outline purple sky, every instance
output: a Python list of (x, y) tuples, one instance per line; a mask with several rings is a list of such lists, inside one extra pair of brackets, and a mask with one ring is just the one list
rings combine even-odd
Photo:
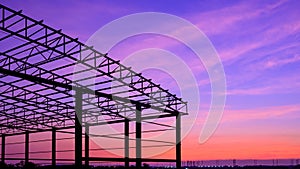
[[(23, 13), (37, 20), (43, 19), (45, 23), (73, 37), (77, 37), (84, 43), (96, 31), (104, 25), (113, 20), (126, 15), (141, 12), (162, 12), (172, 14), (183, 18), (194, 24), (207, 35), (219, 54), (224, 66), (227, 83), (227, 101), (223, 118), (215, 134), (205, 144), (199, 144), (198, 139), (201, 128), (205, 119), (210, 101), (210, 85), (207, 73), (203, 66), (194, 62), (195, 55), (185, 46), (173, 40), (159, 36), (143, 35), (126, 40), (119, 44), (110, 52), (110, 56), (116, 59), (122, 59), (133, 52), (144, 48), (155, 47), (170, 51), (181, 57), (192, 70), (199, 84), (199, 89), (201, 93), (201, 107), (197, 123), (183, 143), (183, 159), (219, 159), (242, 158), (300, 158), (300, 75), (300, 1), (295, 0), (289, 1), (283, 0), (261, 1), (229, 1), (225, 0), (199, 1), (182, 1), (176, 2), (167, 0), (163, 1), (95, 1), (40, 1), (36, 0), (24, 1), (8, 1), (1, 0), (1, 3), (15, 10), (23, 10)], [(165, 77), (163, 73), (152, 70), (144, 72), (146, 76), (152, 78), (166, 88), (174, 82), (170, 77)], [(170, 89), (175, 93), (179, 92), (175, 89)], [(196, 147), (198, 151), (194, 151)]]

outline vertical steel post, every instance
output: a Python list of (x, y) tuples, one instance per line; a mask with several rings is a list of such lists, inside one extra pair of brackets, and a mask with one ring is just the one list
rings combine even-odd
[(30, 132), (26, 131), (25, 136), (25, 165), (28, 165), (29, 159), (29, 133)]
[(76, 113), (75, 124), (75, 168), (80, 169), (82, 168), (82, 128), (81, 124), (82, 118), (82, 91), (79, 89), (77, 89), (75, 95), (75, 109)]
[(141, 142), (141, 106), (140, 104), (136, 104), (136, 168), (141, 168), (142, 164), (141, 159), (142, 155)]
[(127, 119), (125, 119), (124, 128), (125, 137), (124, 144), (125, 150), (124, 148), (125, 162), (125, 168), (128, 169), (129, 167), (129, 120)]
[(5, 163), (5, 136), (6, 135), (2, 134), (2, 143), (1, 148), (2, 146), (1, 151), (1, 159), (2, 163)]
[(177, 169), (181, 169), (181, 115), (178, 113), (176, 116), (176, 167)]
[(89, 127), (90, 127), (88, 123), (86, 123), (85, 126), (85, 167), (88, 168), (89, 166)]
[(56, 128), (53, 127), (52, 130), (52, 167), (55, 168), (56, 166)]

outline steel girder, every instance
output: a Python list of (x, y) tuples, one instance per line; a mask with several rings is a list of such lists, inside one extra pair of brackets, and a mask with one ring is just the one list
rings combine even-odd
[[(187, 114), (187, 103), (180, 98), (144, 77), (140, 74), (123, 65), (118, 61), (112, 59), (106, 54), (101, 53), (73, 38), (64, 34), (59, 30), (54, 29), (44, 24), (43, 21), (37, 21), (27, 16), (23, 15), (21, 11), (15, 11), (0, 4), (0, 43), (1, 47), (0, 56), (0, 105), (2, 117), (1, 128), (2, 133), (19, 132), (29, 129), (56, 127), (63, 127), (74, 125), (75, 111), (74, 109), (73, 88), (80, 88), (84, 91), (83, 100), (83, 108), (82, 121), (91, 124), (96, 123), (100, 123), (104, 120), (118, 120), (126, 118), (136, 119), (135, 104), (140, 104), (142, 109), (153, 109), (153, 114), (142, 114), (142, 118), (173, 115), (180, 114)], [(13, 121), (17, 118), (19, 122)]]

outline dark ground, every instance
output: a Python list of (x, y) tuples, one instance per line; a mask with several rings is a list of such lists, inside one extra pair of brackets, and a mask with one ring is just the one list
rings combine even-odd
[[(239, 166), (231, 167), (233, 166), (214, 167), (184, 167), (183, 165), (182, 169), (300, 169), (300, 165), (297, 165), (293, 166), (245, 166), (241, 167)], [(14, 165), (8, 165), (0, 162), (0, 169), (53, 169), (52, 166), (39, 166), (31, 162), (26, 166), (21, 162)], [(87, 169), (122, 169), (125, 167), (107, 166), (109, 167), (99, 166), (97, 167), (91, 167)], [(73, 165), (65, 165), (61, 166), (56, 166), (55, 169), (75, 169), (75, 166)], [(164, 169), (168, 167), (152, 167), (146, 164), (144, 164), (143, 168), (146, 169)], [(134, 166), (129, 167), (132, 169), (133, 169), (136, 167)], [(84, 168), (82, 169), (86, 169), (88, 168)]]

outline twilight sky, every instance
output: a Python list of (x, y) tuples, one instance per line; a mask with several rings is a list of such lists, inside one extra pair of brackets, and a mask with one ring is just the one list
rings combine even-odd
[[(199, 144), (198, 140), (200, 132), (206, 117), (210, 100), (210, 84), (207, 73), (201, 63), (195, 60), (194, 54), (185, 46), (174, 40), (155, 35), (143, 35), (124, 40), (109, 52), (111, 57), (121, 60), (136, 51), (147, 48), (161, 48), (172, 52), (181, 57), (192, 70), (197, 80), (201, 98), (200, 111), (190, 113), (198, 113), (198, 119), (188, 136), (183, 141), (183, 159), (250, 159), (255, 158), (259, 159), (282, 158), (300, 158), (300, 48), (300, 1), (295, 0), (245, 1), (227, 1), (223, 0), (201, 1), (180, 1), (176, 2), (167, 0), (154, 2), (149, 0), (143, 1), (128, 1), (124, 0), (108, 1), (61, 1), (57, 0), (49, 1), (10, 1), (0, 0), (1, 3), (15, 10), (23, 10), (23, 13), (37, 20), (43, 19), (45, 23), (73, 37), (77, 37), (83, 42), (87, 41), (90, 36), (104, 25), (117, 18), (139, 12), (160, 12), (172, 14), (183, 18), (194, 24), (207, 35), (220, 57), (224, 66), (227, 84), (227, 100), (222, 120), (213, 136), (205, 143)], [(178, 93), (175, 81), (165, 73), (154, 70), (144, 71), (145, 76), (151, 78), (156, 82), (161, 83), (164, 88), (169, 88), (172, 93)]]

